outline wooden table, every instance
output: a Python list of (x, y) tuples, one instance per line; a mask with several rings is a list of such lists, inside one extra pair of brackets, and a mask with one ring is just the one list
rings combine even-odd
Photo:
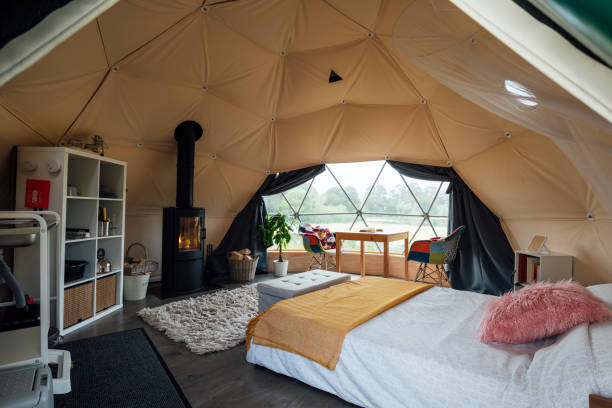
[[(360, 249), (360, 271), (361, 277), (365, 277), (365, 254), (364, 249), (366, 241), (377, 242), (382, 242), (384, 245), (384, 277), (389, 277), (389, 243), (395, 241), (404, 239), (405, 256), (407, 256), (409, 249), (409, 232), (388, 233), (380, 232), (336, 232), (336, 259), (337, 271), (341, 273), (341, 259), (343, 240), (357, 240), (361, 242)], [(404, 261), (405, 280), (408, 280), (408, 263)]]

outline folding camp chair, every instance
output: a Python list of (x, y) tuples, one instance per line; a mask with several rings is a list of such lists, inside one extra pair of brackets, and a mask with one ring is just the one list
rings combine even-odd
[(466, 227), (461, 225), (450, 234), (446, 238), (416, 241), (412, 243), (406, 262), (411, 261), (419, 262), (415, 282), (421, 282), (432, 283), (439, 285), (450, 284), (448, 276), (445, 269), (445, 264), (453, 262), (456, 256), (461, 237)]

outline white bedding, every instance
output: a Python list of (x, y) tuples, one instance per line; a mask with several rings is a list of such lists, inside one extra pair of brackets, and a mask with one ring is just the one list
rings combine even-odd
[(477, 337), (477, 331), (486, 303), (492, 296), (435, 287), (398, 305), (354, 329), (346, 336), (336, 369), (332, 371), (306, 358), (282, 350), (252, 344), (247, 354), (248, 361), (300, 380), (312, 386), (329, 392), (357, 405), (369, 407), (570, 407), (588, 407), (588, 395), (592, 393), (612, 397), (612, 322), (593, 325), (582, 325), (556, 339), (553, 343), (518, 346), (494, 346), (481, 344)]

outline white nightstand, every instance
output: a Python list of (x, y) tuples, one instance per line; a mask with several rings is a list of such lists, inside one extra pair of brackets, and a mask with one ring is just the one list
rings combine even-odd
[[(570, 255), (552, 252), (548, 254), (537, 253), (524, 250), (515, 251), (514, 284), (514, 290), (519, 290), (526, 284), (543, 281), (554, 282), (573, 278), (573, 257)], [(539, 269), (537, 279), (533, 281), (533, 270), (527, 270), (535, 262), (539, 262)]]

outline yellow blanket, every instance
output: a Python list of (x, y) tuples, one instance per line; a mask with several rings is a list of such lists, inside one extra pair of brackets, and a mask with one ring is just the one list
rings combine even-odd
[(358, 280), (354, 280), (300, 296), (278, 302), (249, 322), (246, 332), (246, 346), (250, 348), (251, 338), (255, 344), (277, 348), (301, 355), (333, 370), (338, 361), (345, 336), (349, 331), (386, 310), (417, 294), (429, 289), (432, 285), (377, 277), (365, 277)]

